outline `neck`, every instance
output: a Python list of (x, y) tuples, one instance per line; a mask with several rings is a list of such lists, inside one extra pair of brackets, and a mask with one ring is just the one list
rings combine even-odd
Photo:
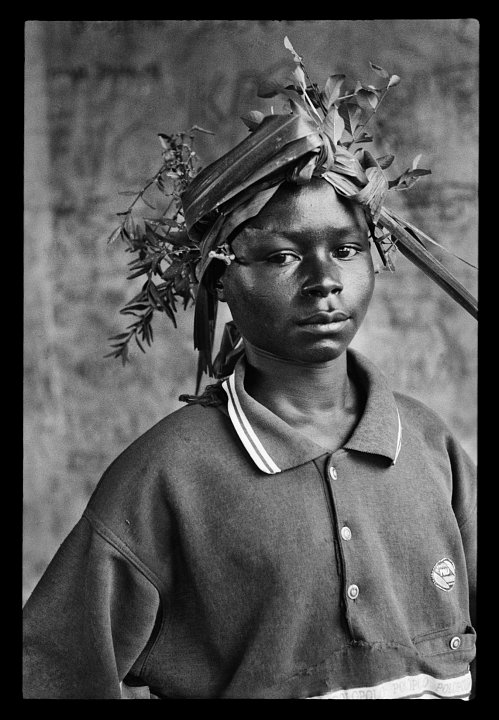
[(355, 403), (355, 389), (347, 373), (346, 353), (333, 360), (320, 363), (303, 363), (285, 359), (262, 350), (245, 341), (245, 350), (247, 361), (247, 370), (245, 378), (245, 389), (256, 400), (281, 416), (291, 414), (310, 414), (327, 413), (350, 409)]

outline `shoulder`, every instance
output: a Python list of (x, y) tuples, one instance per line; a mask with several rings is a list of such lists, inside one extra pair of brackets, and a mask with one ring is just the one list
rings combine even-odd
[(132, 510), (146, 504), (151, 507), (156, 502), (163, 505), (168, 502), (169, 489), (184, 476), (207, 464), (215, 452), (228, 452), (230, 448), (230, 435), (229, 420), (220, 408), (188, 405), (163, 418), (120, 453), (104, 472), (89, 502), (89, 508), (100, 515), (109, 518), (116, 513), (116, 508), (128, 507)]
[(443, 442), (450, 452), (455, 448), (459, 448), (462, 453), (467, 455), (466, 451), (462, 448), (459, 441), (447, 423), (438, 413), (423, 402), (411, 396), (395, 391), (394, 395), (401, 417), (405, 418), (406, 424), (415, 432), (419, 433), (429, 440), (440, 443)]
[(123, 544), (150, 569), (160, 577), (164, 570), (164, 563), (175, 545), (174, 537), (178, 530), (178, 509), (188, 507), (196, 480), (203, 477), (218, 460), (219, 454), (231, 452), (233, 442), (228, 419), (219, 408), (190, 405), (171, 413), (153, 426), (122, 452), (102, 474), (83, 514), (98, 533), (114, 544)]
[(406, 445), (416, 465), (423, 465), (434, 470), (438, 468), (444, 471), (448, 478), (458, 519), (468, 515), (476, 504), (476, 466), (457, 438), (439, 414), (419, 400), (402, 393), (393, 392), (401, 418), (402, 434), (402, 443)]
[(393, 395), (396, 401), (399, 411), (405, 418), (412, 428), (434, 435), (436, 433), (440, 436), (447, 436), (451, 434), (447, 425), (438, 413), (421, 401), (409, 395), (400, 392), (394, 391)]
[(402, 431), (415, 437), (420, 438), (426, 447), (444, 450), (446, 454), (452, 455), (457, 452), (467, 455), (458, 440), (447, 424), (438, 413), (423, 402), (409, 395), (395, 391), (394, 396), (401, 419)]
[(197, 451), (201, 451), (220, 435), (224, 435), (225, 429), (225, 421), (223, 412), (216, 408), (196, 404), (183, 407), (163, 418), (127, 447), (108, 469), (130, 470), (134, 472), (148, 468), (163, 468), (165, 462), (171, 459), (173, 453), (177, 457), (184, 453), (191, 455)]

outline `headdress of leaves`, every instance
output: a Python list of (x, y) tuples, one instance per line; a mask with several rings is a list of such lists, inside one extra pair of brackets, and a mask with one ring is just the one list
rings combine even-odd
[[(362, 145), (373, 140), (366, 128), (389, 90), (401, 82), (399, 77), (372, 63), (371, 67), (380, 80), (377, 86), (357, 82), (355, 87), (346, 89), (344, 75), (330, 75), (322, 90), (310, 79), (301, 59), (286, 36), (284, 43), (293, 56), (295, 67), (289, 85), (270, 80), (260, 86), (258, 96), (266, 98), (280, 96), (286, 99), (284, 112), (270, 115), (254, 110), (241, 118), (250, 129), (249, 136), (214, 163), (200, 171), (195, 162), (195, 154), (186, 139), (193, 140), (193, 132), (161, 137), (164, 164), (122, 215), (122, 222), (110, 238), (122, 236), (131, 252), (138, 252), (138, 259), (131, 263), (132, 278), (145, 273), (147, 279), (141, 291), (120, 312), (137, 316), (125, 333), (115, 336), (113, 356), (126, 362), (129, 342), (133, 337), (143, 350), (138, 335), (149, 344), (152, 339), (151, 319), (155, 311), (166, 312), (175, 325), (176, 297), (181, 296), (184, 307), (195, 300), (194, 345), (199, 351), (197, 390), (203, 371), (217, 378), (228, 374), (240, 350), (240, 336), (232, 322), (226, 329), (218, 357), (212, 362), (212, 348), (216, 320), (217, 300), (212, 288), (213, 260), (231, 262), (227, 240), (236, 227), (259, 212), (284, 181), (304, 183), (318, 175), (331, 184), (338, 193), (361, 205), (364, 209), (373, 240), (385, 269), (394, 270), (392, 257), (396, 248), (428, 275), (468, 312), (477, 318), (477, 302), (447, 269), (427, 250), (426, 243), (440, 245), (384, 204), (388, 190), (406, 190), (430, 170), (419, 168), (420, 154), (413, 161), (411, 166), (395, 179), (388, 179), (384, 171), (394, 162), (393, 154), (375, 158)], [(166, 194), (165, 178), (173, 179), (172, 212), (154, 220), (144, 219), (144, 227), (138, 228), (132, 217), (133, 206), (152, 184)], [(156, 273), (164, 281), (157, 286), (152, 280)], [(192, 130), (208, 132), (195, 126)]]
[[(199, 245), (192, 241), (187, 234), (181, 206), (181, 194), (199, 171), (197, 155), (192, 148), (196, 132), (215, 134), (210, 131), (195, 125), (187, 132), (181, 132), (171, 135), (159, 133), (158, 137), (162, 148), (162, 164), (156, 173), (145, 184), (141, 190), (120, 193), (133, 197), (127, 209), (119, 213), (120, 221), (107, 240), (111, 244), (119, 238), (124, 242), (126, 251), (135, 254), (135, 259), (130, 261), (128, 280), (143, 276), (145, 280), (140, 291), (121, 309), (120, 313), (133, 319), (125, 331), (110, 338), (113, 349), (106, 357), (120, 358), (124, 366), (128, 360), (130, 342), (134, 340), (143, 353), (145, 344), (150, 346), (153, 340), (152, 320), (156, 312), (165, 313), (176, 327), (177, 304), (179, 300), (185, 310), (196, 299), (197, 283), (195, 269), (200, 259)], [(164, 197), (169, 198), (166, 207), (159, 211), (151, 202), (154, 191), (164, 205)], [(143, 205), (157, 212), (153, 217), (143, 216)], [(141, 216), (137, 217), (137, 207), (142, 206)]]

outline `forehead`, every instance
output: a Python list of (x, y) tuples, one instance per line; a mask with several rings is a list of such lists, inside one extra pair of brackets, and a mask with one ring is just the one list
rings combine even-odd
[(246, 223), (244, 227), (255, 228), (269, 232), (290, 235), (312, 232), (327, 233), (336, 232), (340, 234), (349, 233), (367, 233), (367, 226), (362, 209), (357, 205), (339, 196), (331, 185), (321, 178), (313, 178), (310, 182), (303, 185), (283, 183), (271, 199), (257, 215)]

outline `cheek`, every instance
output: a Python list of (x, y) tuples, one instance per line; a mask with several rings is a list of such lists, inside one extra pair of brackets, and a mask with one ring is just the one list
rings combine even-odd
[(259, 292), (255, 289), (238, 287), (237, 292), (227, 294), (227, 302), (232, 315), (237, 324), (258, 324), (267, 325), (275, 314), (276, 303), (275, 298), (264, 291)]
[(278, 283), (270, 283), (254, 278), (249, 272), (237, 272), (227, 273), (224, 279), (224, 298), (228, 305), (234, 320), (244, 335), (244, 329), (254, 329), (262, 331), (279, 323), (279, 319), (284, 317), (286, 307), (290, 305), (289, 300), (283, 288), (277, 287)]
[(374, 291), (375, 285), (375, 278), (374, 271), (366, 273), (363, 284), (363, 295), (368, 303), (371, 299)]
[(352, 288), (355, 288), (355, 292), (360, 301), (368, 304), (371, 299), (374, 291), (375, 283), (375, 279), (374, 268), (370, 256), (369, 259), (356, 277), (352, 279)]
[(370, 253), (366, 258), (366, 260), (362, 275), (366, 290), (366, 293), (370, 298), (373, 293), (375, 278), (373, 261)]
[(251, 272), (251, 268), (230, 265), (223, 277), (224, 293), (224, 298), (227, 302), (231, 310), (237, 309), (243, 312), (245, 307), (257, 307), (268, 301), (269, 289), (267, 284), (257, 277)]

